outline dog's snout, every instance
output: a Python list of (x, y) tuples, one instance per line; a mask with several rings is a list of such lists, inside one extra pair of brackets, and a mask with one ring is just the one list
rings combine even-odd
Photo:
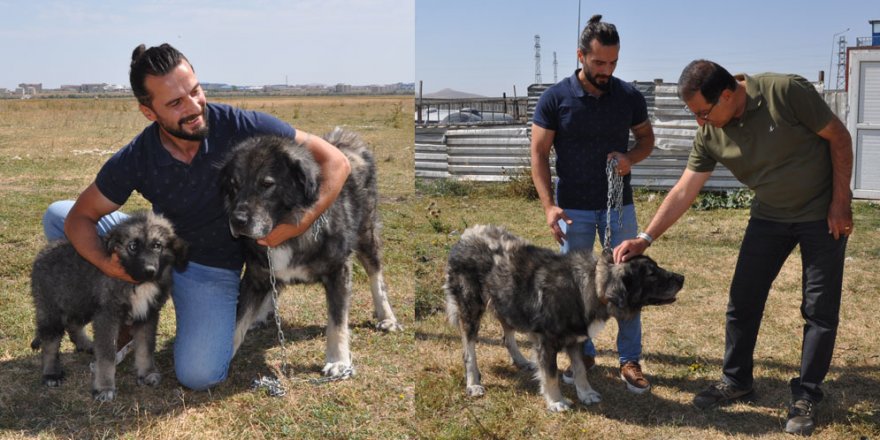
[(151, 278), (155, 276), (157, 274), (158, 270), (156, 266), (150, 265), (148, 265), (144, 267), (144, 272), (147, 277)]
[(247, 225), (249, 218), (248, 213), (243, 209), (239, 208), (239, 209), (234, 210), (230, 218), (230, 222), (237, 227), (243, 227)]
[(679, 286), (683, 286), (685, 278), (684, 275), (679, 274), (675, 273), (674, 276), (674, 278), (676, 282)]

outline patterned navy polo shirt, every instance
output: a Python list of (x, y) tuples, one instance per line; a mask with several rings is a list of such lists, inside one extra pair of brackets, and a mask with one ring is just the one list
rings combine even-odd
[[(612, 76), (609, 90), (597, 98), (585, 92), (578, 80), (579, 68), (573, 75), (548, 88), (541, 96), (536, 107), (533, 123), (543, 128), (555, 131), (554, 146), (556, 152), (557, 192), (557, 205), (564, 209), (593, 210), (603, 210), (607, 208), (607, 178), (605, 173), (607, 154), (613, 151), (627, 152), (630, 128), (647, 120), (647, 106), (643, 95), (632, 85)], [(632, 204), (631, 174), (624, 177), (623, 205)]]
[(208, 137), (202, 141), (199, 151), (189, 165), (172, 157), (161, 145), (158, 124), (154, 122), (108, 160), (99, 172), (95, 182), (102, 194), (114, 203), (122, 205), (135, 190), (151, 202), (153, 211), (164, 215), (172, 222), (178, 235), (190, 244), (190, 260), (208, 266), (241, 270), (243, 259), (240, 242), (232, 237), (223, 205), (219, 182), (219, 164), (230, 149), (239, 141), (255, 135), (275, 135), (293, 138), (296, 132), (290, 125), (272, 116), (263, 113), (241, 110), (222, 104), (208, 103), (206, 117), (210, 129)]

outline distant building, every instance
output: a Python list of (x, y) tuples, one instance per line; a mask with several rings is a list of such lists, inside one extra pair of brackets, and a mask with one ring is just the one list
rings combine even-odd
[(228, 84), (222, 83), (200, 83), (201, 87), (206, 91), (232, 91), (235, 87)]
[(27, 91), (29, 90), (33, 90), (37, 93), (42, 92), (43, 88), (41, 83), (34, 83), (30, 84), (26, 83), (23, 83), (18, 85), (18, 89), (17, 90), (19, 89)]
[(85, 93), (99, 93), (103, 92), (108, 91), (109, 84), (105, 83), (97, 83), (93, 84), (82, 84), (80, 88), (80, 92)]

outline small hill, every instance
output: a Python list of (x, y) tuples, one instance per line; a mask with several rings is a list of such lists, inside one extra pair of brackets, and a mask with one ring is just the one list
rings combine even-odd
[(454, 90), (449, 88), (445, 88), (441, 90), (433, 93), (428, 93), (423, 95), (424, 98), (454, 99), (469, 98), (480, 98), (484, 97), (483, 95), (468, 93)]

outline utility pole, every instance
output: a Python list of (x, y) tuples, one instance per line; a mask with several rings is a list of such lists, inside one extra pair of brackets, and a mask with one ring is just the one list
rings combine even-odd
[(557, 74), (558, 64), (555, 50), (553, 53), (553, 73), (554, 71), (553, 78), (554, 85), (557, 81)]
[(831, 90), (831, 77), (832, 67), (834, 56), (834, 50), (837, 36), (849, 31), (850, 27), (845, 30), (840, 32), (835, 33), (832, 38), (832, 44), (831, 57), (829, 62), (828, 79), (828, 84), (826, 90)]
[(541, 65), (541, 56), (540, 51), (541, 47), (540, 42), (540, 35), (534, 35), (535, 43), (535, 84), (542, 84)]
[(838, 53), (837, 76), (836, 89), (841, 90), (845, 88), (846, 76), (846, 71), (845, 73), (846, 65), (846, 40), (845, 36), (841, 35), (838, 41)]

